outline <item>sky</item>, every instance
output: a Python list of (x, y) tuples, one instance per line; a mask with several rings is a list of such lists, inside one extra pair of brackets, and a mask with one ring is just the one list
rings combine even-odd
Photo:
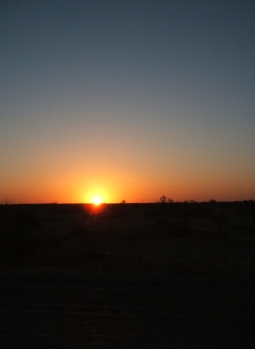
[(17, 203), (69, 203), (92, 202), (96, 195), (105, 203), (131, 202), (157, 202), (163, 194), (175, 201), (193, 200), (204, 201), (213, 199), (221, 201), (255, 200), (255, 2), (246, 0), (128, 0), (22, 0), (2, 0), (0, 5), (0, 199)]

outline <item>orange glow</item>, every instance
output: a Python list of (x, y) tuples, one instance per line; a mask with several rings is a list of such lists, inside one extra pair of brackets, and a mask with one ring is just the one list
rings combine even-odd
[[(149, 172), (141, 172), (137, 174), (133, 171), (128, 171), (96, 169), (95, 173), (79, 174), (86, 171), (81, 169), (70, 173), (60, 171), (51, 175), (46, 175), (46, 170), (38, 174), (32, 171), (23, 177), (17, 177), (13, 169), (13, 176), (9, 176), (1, 177), (0, 200), (6, 198), (12, 202), (17, 203), (49, 203), (53, 202), (64, 203), (80, 203), (91, 204), (96, 211), (103, 209), (104, 203), (120, 203), (123, 199), (128, 203), (149, 203), (157, 202), (163, 194), (175, 201), (183, 201), (188, 200), (205, 201), (212, 199), (223, 201), (244, 200), (255, 199), (254, 170), (252, 170), (243, 177), (241, 172), (234, 172), (231, 177), (227, 172), (220, 171), (213, 173), (210, 169), (202, 171), (199, 173), (190, 166), (190, 171), (185, 171), (185, 167), (172, 172), (168, 169), (165, 173)], [(95, 203), (102, 203), (96, 206)], [(3, 187), (5, 191), (1, 191)]]

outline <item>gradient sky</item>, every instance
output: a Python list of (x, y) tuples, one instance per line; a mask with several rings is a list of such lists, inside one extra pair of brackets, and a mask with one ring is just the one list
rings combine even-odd
[(91, 202), (94, 195), (101, 195), (104, 202), (156, 202), (163, 194), (177, 201), (189, 200), (206, 201), (210, 199), (231, 201), (255, 198), (255, 1), (215, 0), (90, 0), (40, 0), (22, 1), (8, 0), (0, 2), (0, 197), (17, 203), (78, 202)]

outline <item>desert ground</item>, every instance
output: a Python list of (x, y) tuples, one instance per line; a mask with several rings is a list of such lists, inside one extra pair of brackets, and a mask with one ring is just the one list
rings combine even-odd
[(98, 206), (78, 204), (18, 205), (0, 205), (0, 242), (1, 312), (4, 316), (0, 334), (0, 344), (2, 348), (186, 348), (252, 348), (254, 343), (252, 324), (254, 319), (254, 293), (253, 285), (255, 266), (255, 202), (250, 201), (226, 203), (213, 201), (205, 203), (107, 204)]

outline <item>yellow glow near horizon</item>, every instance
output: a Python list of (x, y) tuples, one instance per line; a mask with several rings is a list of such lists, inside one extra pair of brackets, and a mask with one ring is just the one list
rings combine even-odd
[(101, 197), (97, 196), (92, 199), (93, 204), (97, 206), (101, 204), (102, 204), (103, 201)]
[(103, 184), (99, 181), (90, 181), (88, 180), (86, 184), (87, 185), (85, 185), (81, 183), (77, 183), (77, 193), (79, 193), (80, 197), (81, 198), (76, 200), (79, 200), (85, 203), (91, 203), (95, 205), (97, 205), (105, 203), (109, 203), (113, 201), (113, 197), (111, 193), (109, 188), (112, 188), (112, 185), (108, 185), (108, 183), (103, 183)]

